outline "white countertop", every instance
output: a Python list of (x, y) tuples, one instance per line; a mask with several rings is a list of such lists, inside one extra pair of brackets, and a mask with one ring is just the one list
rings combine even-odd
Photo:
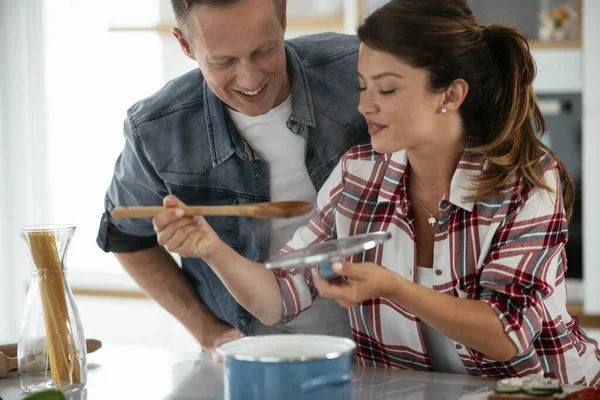
[[(98, 351), (88, 355), (88, 384), (82, 392), (69, 396), (69, 400), (143, 400), (220, 400), (224, 398), (222, 364), (215, 362), (207, 357), (203, 358), (201, 353), (168, 351), (159, 349), (125, 346), (106, 345)], [(405, 399), (452, 400), (487, 399), (487, 395), (496, 383), (490, 379), (457, 375), (356, 367), (357, 380), (352, 383), (353, 400), (388, 400)], [(17, 372), (13, 372), (4, 378), (0, 378), (0, 396), (5, 400), (17, 400), (26, 396), (20, 390)]]

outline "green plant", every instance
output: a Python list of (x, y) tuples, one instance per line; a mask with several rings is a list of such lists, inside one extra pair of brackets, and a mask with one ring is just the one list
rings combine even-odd
[(48, 391), (39, 392), (27, 397), (26, 397), (21, 400), (66, 400), (64, 395), (62, 392), (55, 390), (46, 390)]

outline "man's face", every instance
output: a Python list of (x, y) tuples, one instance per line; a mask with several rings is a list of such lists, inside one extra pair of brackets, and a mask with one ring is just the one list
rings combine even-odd
[(230, 107), (246, 115), (253, 116), (264, 114), (284, 101), (290, 93), (290, 86), (287, 73), (284, 42), (285, 22), (285, 0), (282, 4), (283, 12), (278, 14), (274, 0), (241, 0), (232, 4), (224, 6), (198, 5), (191, 9), (187, 24), (191, 40), (187, 43), (189, 53), (178, 36), (179, 41), (186, 54), (197, 61), (206, 81), (213, 92)]

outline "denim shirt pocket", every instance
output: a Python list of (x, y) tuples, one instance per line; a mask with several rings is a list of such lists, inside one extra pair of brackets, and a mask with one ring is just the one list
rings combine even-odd
[[(161, 173), (165, 181), (166, 186), (170, 194), (174, 195), (187, 205), (194, 206), (228, 206), (240, 204), (239, 196), (236, 192), (224, 189), (215, 188), (206, 175), (198, 174), (191, 174), (173, 173)], [(205, 216), (207, 222), (219, 236), (223, 241), (236, 250), (240, 251), (239, 224), (239, 217), (231, 216)]]

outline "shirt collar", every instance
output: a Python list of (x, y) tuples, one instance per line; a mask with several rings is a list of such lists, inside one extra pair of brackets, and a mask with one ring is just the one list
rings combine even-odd
[[(213, 168), (235, 153), (245, 159), (251, 159), (252, 155), (243, 139), (235, 127), (228, 114), (223, 103), (214, 93), (204, 80), (203, 87), (203, 95), (206, 129), (208, 136)], [(287, 68), (291, 86), (292, 96), (292, 113), (289, 119), (312, 127), (316, 127), (316, 121), (310, 88), (306, 72), (297, 53), (286, 43), (285, 45)]]
[(473, 193), (472, 189), (477, 179), (481, 174), (483, 169), (482, 159), (483, 161), (483, 153), (474, 153), (466, 149), (463, 153), (453, 176), (450, 187), (449, 195), (447, 200), (451, 203), (470, 212), (474, 209), (474, 200), (467, 200)]
[[(473, 187), (474, 179), (481, 174), (483, 154), (479, 153), (473, 153), (468, 150), (471, 146), (468, 146), (463, 153), (452, 178), (449, 190), (443, 197), (438, 205), (440, 209), (444, 208), (443, 203), (447, 201), (467, 211), (472, 212), (474, 205), (474, 201), (468, 199), (472, 193), (469, 189)], [(408, 211), (408, 159), (405, 149), (387, 156), (382, 161), (388, 163), (380, 189), (377, 202), (396, 202), (402, 215), (406, 215)]]
[(316, 127), (316, 122), (310, 87), (305, 69), (300, 58), (296, 52), (286, 43), (285, 47), (286, 49), (287, 69), (290, 79), (292, 91), (292, 112), (290, 119), (312, 127)]

